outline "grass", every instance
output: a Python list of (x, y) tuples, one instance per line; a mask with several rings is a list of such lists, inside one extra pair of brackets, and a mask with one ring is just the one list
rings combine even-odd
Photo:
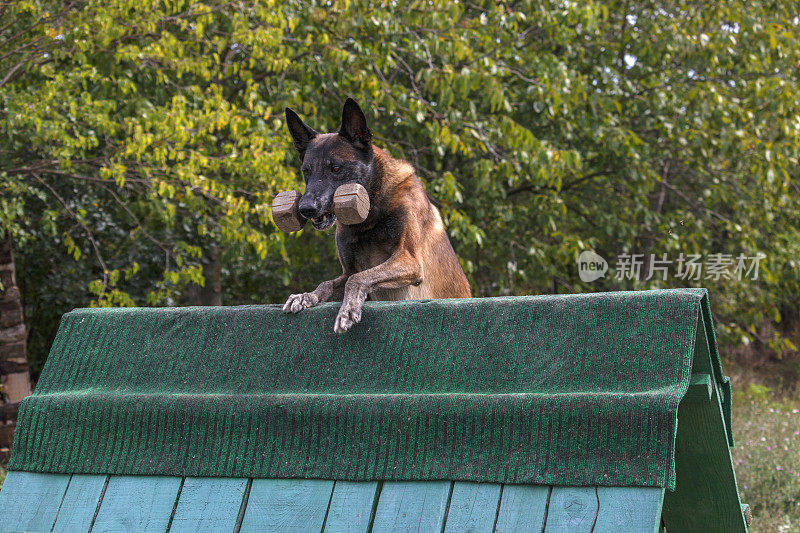
[(6, 470), (1, 464), (0, 466), (0, 488), (2, 488), (3, 483), (5, 479), (7, 471)]
[(795, 389), (793, 393), (780, 392), (761, 384), (751, 384), (744, 389), (734, 393), (733, 427), (736, 444), (731, 451), (742, 501), (750, 505), (754, 516), (751, 532), (788, 532), (800, 530), (800, 389)]

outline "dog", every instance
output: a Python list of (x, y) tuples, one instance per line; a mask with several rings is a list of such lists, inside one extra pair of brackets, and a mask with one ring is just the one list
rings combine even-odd
[[(285, 313), (295, 313), (333, 299), (343, 301), (334, 325), (335, 333), (343, 333), (360, 321), (365, 299), (380, 300), (462, 298), (471, 297), (470, 285), (447, 236), (439, 211), (430, 201), (412, 166), (404, 160), (395, 159), (372, 143), (372, 134), (363, 111), (353, 99), (348, 98), (343, 107), (340, 131), (335, 133), (319, 134), (304, 123), (292, 109), (285, 108), (287, 125), (300, 159), (306, 188), (297, 205), (300, 216), (310, 220), (315, 229), (324, 230), (336, 224), (335, 236), (338, 255), (343, 271), (338, 278), (321, 283), (313, 292), (291, 295), (283, 307)], [(347, 225), (337, 222), (332, 210), (334, 191), (343, 183), (358, 183), (367, 190), (370, 202), (370, 214), (361, 224)]]

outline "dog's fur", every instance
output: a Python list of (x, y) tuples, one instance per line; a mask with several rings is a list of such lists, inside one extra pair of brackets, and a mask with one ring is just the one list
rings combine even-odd
[(429, 200), (412, 166), (405, 161), (394, 158), (372, 144), (372, 136), (363, 113), (356, 102), (348, 98), (343, 109), (341, 130), (337, 133), (318, 134), (304, 123), (293, 110), (286, 108), (287, 124), (301, 159), (306, 188), (298, 204), (301, 215), (311, 220), (316, 229), (326, 229), (336, 221), (332, 211), (333, 195), (339, 184), (355, 182), (365, 187), (370, 198), (370, 212), (365, 222), (353, 225), (336, 224), (336, 244), (343, 272), (337, 279), (321, 283), (313, 292), (291, 295), (284, 306), (284, 312), (296, 312), (332, 299), (344, 301), (334, 324), (334, 331), (341, 334), (360, 321), (363, 303), (368, 296), (374, 300), (392, 300), (471, 297), (470, 286), (447, 236), (438, 210)]

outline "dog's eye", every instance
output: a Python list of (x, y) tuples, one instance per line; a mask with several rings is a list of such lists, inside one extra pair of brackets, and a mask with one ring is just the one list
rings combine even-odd
[(341, 169), (341, 167), (336, 165), (335, 165), (331, 167), (331, 172), (336, 173), (338, 173)]
[(309, 173), (311, 170), (310, 166), (304, 166), (302, 169), (303, 173)]

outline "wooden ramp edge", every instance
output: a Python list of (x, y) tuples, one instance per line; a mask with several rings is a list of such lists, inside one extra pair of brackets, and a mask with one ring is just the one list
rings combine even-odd
[(559, 487), (446, 482), (343, 482), (320, 480), (293, 480), (210, 478), (188, 478), (148, 476), (56, 475), (11, 471), (0, 494), (0, 532), (86, 532), (90, 531), (193, 532), (336, 532), (463, 531), (488, 532), (542, 531), (549, 532), (579, 532), (659, 531), (664, 490), (659, 488)]

